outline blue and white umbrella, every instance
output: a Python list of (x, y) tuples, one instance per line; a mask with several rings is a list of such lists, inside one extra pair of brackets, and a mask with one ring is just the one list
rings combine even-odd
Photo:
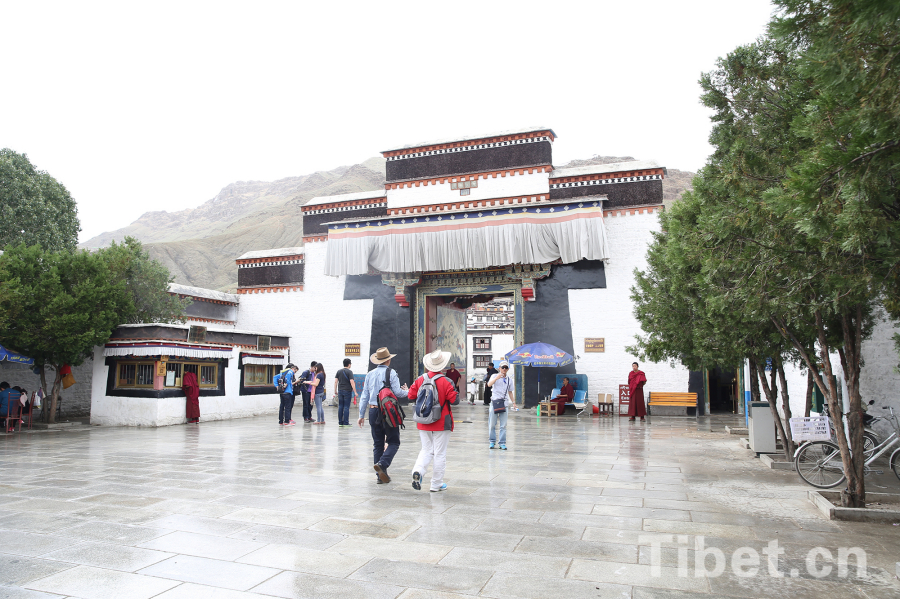
[(9, 362), (21, 364), (30, 366), (34, 365), (34, 359), (22, 355), (16, 352), (7, 349), (0, 345), (0, 361), (6, 360)]

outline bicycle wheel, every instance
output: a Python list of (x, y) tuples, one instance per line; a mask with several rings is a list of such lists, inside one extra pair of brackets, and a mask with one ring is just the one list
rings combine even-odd
[(875, 449), (879, 442), (876, 436), (866, 430), (864, 433), (863, 431), (864, 447), (864, 454), (865, 458), (870, 457), (874, 453)]
[(804, 481), (817, 488), (831, 488), (839, 485), (845, 480), (839, 447), (830, 441), (815, 441), (807, 444), (799, 450), (795, 459), (795, 465), (797, 472)]
[(896, 449), (892, 454), (890, 460), (890, 465), (892, 470), (896, 476), (900, 479), (900, 449)]

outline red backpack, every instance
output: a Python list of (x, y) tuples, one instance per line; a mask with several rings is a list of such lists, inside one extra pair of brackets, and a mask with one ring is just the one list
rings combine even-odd
[(380, 422), (384, 428), (389, 429), (399, 428), (405, 429), (403, 422), (405, 418), (405, 414), (391, 388), (390, 379), (391, 368), (386, 368), (386, 374), (384, 384), (378, 395), (378, 402), (379, 414), (376, 422)]

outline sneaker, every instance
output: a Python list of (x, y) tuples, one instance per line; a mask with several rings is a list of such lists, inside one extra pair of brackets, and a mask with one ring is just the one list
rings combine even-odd
[(386, 471), (380, 464), (376, 463), (373, 467), (378, 476), (380, 481), (384, 483), (388, 483), (392, 480)]
[(278, 426), (282, 426), (285, 424), (282, 422), (277, 423), (280, 425)]
[(490, 449), (494, 449), (495, 447), (495, 442), (490, 442), (489, 450)]
[(430, 492), (439, 492), (447, 490), (447, 488), (448, 488), (446, 483), (443, 483), (440, 488), (436, 489), (431, 489)]
[(376, 483), (379, 484), (384, 484), (382, 480), (378, 477), (376, 475)]
[(507, 450), (507, 448), (505, 444), (500, 444), (500, 446), (499, 446), (501, 450)]
[(294, 426), (297, 424), (293, 421), (292, 421), (285, 423), (285, 426)]
[(412, 487), (416, 490), (421, 490), (421, 473), (417, 472), (413, 472), (412, 479)]

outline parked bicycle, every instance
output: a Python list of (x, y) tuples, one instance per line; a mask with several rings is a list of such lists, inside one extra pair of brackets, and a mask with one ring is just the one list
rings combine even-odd
[[(843, 464), (838, 445), (832, 441), (811, 441), (803, 445), (796, 451), (794, 461), (796, 470), (802, 479), (810, 485), (820, 488), (830, 488), (838, 486), (846, 480)], [(872, 470), (869, 465), (893, 447), (900, 444), (900, 424), (891, 407), (883, 407), (891, 414), (886, 419), (895, 430), (888, 438), (874, 447), (871, 454), (866, 453), (866, 458), (864, 462), (864, 476), (871, 473), (882, 474), (882, 470)], [(896, 448), (892, 453), (889, 460), (890, 468), (900, 480), (900, 448)]]

